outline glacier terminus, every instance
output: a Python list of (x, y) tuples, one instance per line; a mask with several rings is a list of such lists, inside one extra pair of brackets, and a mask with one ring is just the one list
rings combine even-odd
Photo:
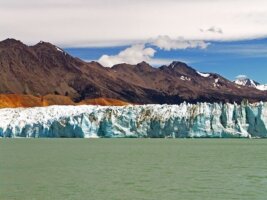
[(102, 138), (125, 137), (148, 138), (176, 138), (209, 137), (220, 138), (237, 137), (252, 138), (267, 137), (267, 103), (260, 102), (252, 104), (246, 103), (241, 104), (219, 103), (201, 103), (193, 104), (183, 103), (179, 105), (145, 105), (113, 106), (94, 106), (90, 105), (76, 106), (56, 106), (29, 108), (10, 108), (0, 109), (0, 114), (1, 118), (0, 125), (0, 137), (25, 137), (58, 138), (62, 137), (69, 138)]

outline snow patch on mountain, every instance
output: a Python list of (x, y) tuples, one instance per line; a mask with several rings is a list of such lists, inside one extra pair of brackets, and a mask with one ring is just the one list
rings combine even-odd
[(185, 76), (181, 76), (180, 79), (186, 81), (191, 81), (191, 78)]
[(57, 51), (63, 52), (63, 50), (58, 47), (56, 47)]
[(198, 71), (196, 72), (201, 76), (206, 78), (210, 76), (210, 74), (206, 73), (202, 73)]
[(220, 78), (216, 78), (214, 81), (213, 86), (216, 87), (220, 87), (219, 83), (218, 85), (219, 79)]
[(267, 84), (263, 84), (265, 85), (257, 85), (256, 87), (258, 90), (265, 91), (267, 90)]

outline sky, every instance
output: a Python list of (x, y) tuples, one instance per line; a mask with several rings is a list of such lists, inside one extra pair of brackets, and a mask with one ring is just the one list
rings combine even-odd
[(18, 39), (27, 44), (32, 45), (42, 40), (50, 42), (64, 49), (70, 54), (87, 61), (96, 60), (106, 67), (110, 67), (115, 64), (126, 62), (132, 64), (145, 61), (156, 67), (164, 64), (168, 64), (174, 60), (183, 61), (200, 71), (207, 72), (216, 72), (231, 80), (240, 75), (245, 75), (262, 83), (267, 83), (267, 0), (261, 0), (139, 0), (44, 0), (40, 1), (32, 0), (0, 0), (0, 40), (12, 38)]

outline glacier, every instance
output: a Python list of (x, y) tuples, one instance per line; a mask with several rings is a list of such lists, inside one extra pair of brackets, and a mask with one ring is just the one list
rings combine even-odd
[(88, 105), (74, 106), (57, 106), (26, 108), (8, 108), (0, 109), (0, 137), (22, 137), (29, 138), (33, 137), (50, 138), (112, 138), (117, 137), (158, 138), (195, 138), (203, 137), (226, 138), (232, 137), (243, 138), (262, 138), (267, 137), (267, 103), (260, 102), (255, 104), (244, 103), (240, 105), (227, 103), (201, 103), (193, 104), (183, 103), (179, 105), (142, 105), (116, 106), (92, 106)]

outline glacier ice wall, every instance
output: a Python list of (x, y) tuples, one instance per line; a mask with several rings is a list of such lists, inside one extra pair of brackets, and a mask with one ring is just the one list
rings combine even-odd
[(0, 137), (77, 137), (82, 138), (105, 137), (170, 137), (174, 138), (187, 137), (267, 137), (267, 103), (247, 104), (238, 105), (234, 104), (203, 103), (191, 104), (184, 103), (179, 105), (148, 105), (132, 106), (112, 107), (90, 106), (55, 106), (35, 108), (0, 109)]

